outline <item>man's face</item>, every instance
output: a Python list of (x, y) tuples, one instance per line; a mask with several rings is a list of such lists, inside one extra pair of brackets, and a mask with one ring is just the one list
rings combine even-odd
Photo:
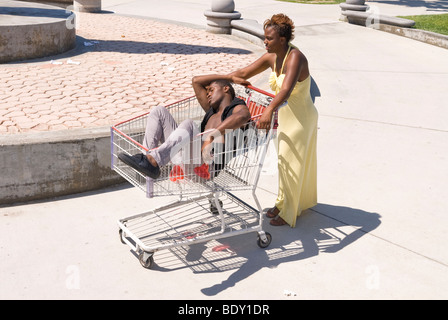
[(227, 89), (226, 91), (226, 87), (222, 87), (222, 86), (214, 82), (212, 82), (207, 89), (207, 98), (210, 106), (216, 111), (219, 107), (221, 102), (225, 95), (225, 93), (229, 90)]

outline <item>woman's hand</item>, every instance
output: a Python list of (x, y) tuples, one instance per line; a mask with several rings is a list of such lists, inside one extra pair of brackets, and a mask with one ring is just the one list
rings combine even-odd
[(268, 131), (270, 128), (271, 123), (273, 114), (273, 110), (267, 108), (260, 117), (257, 124), (257, 128), (260, 129), (264, 129)]
[(233, 83), (245, 86), (247, 86), (251, 85), (251, 83), (245, 79), (240, 77), (235, 76), (231, 76), (232, 80), (231, 80)]

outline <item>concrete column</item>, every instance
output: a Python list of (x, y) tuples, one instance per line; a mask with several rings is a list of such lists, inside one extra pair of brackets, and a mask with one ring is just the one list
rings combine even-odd
[(349, 14), (354, 11), (359, 12), (366, 12), (369, 8), (369, 6), (365, 4), (365, 0), (346, 0), (346, 2), (340, 3), (341, 13), (340, 20), (343, 21), (348, 21), (347, 14)]
[(234, 11), (235, 5), (233, 0), (212, 0), (211, 6), (211, 10), (205, 11), (204, 14), (207, 18), (207, 27), (206, 29), (208, 32), (220, 34), (231, 34), (231, 26), (230, 21), (241, 18), (241, 13)]
[(74, 11), (77, 12), (85, 12), (96, 13), (101, 12), (101, 0), (75, 0), (73, 1), (74, 5)]

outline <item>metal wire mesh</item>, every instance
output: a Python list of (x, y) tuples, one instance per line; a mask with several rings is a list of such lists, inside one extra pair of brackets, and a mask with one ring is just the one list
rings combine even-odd
[[(224, 212), (224, 221), (221, 220), (219, 214), (213, 214), (213, 197), (204, 196), (192, 201), (188, 200), (183, 203), (176, 202), (172, 207), (169, 205), (163, 208), (157, 208), (145, 213), (133, 217), (129, 217), (121, 221), (129, 234), (132, 234), (134, 238), (139, 240), (139, 246), (148, 251), (156, 251), (165, 248), (183, 244), (195, 242), (201, 238), (213, 238), (214, 235), (222, 233), (221, 229), (224, 224), (224, 233), (240, 232), (257, 227), (259, 219), (258, 211), (241, 201), (237, 198), (230, 194), (226, 193), (220, 198)], [(178, 210), (181, 206), (182, 210)]]
[[(147, 118), (148, 113), (115, 125), (111, 129), (111, 158), (112, 168), (132, 184), (145, 192), (147, 197), (174, 195), (182, 195), (206, 193), (211, 191), (224, 190), (230, 191), (250, 189), (256, 186), (270, 135), (256, 127), (257, 117), (270, 102), (273, 97), (263, 92), (235, 85), (236, 95), (246, 101), (253, 118), (244, 130), (239, 129), (227, 132), (224, 138), (225, 144), (213, 143), (213, 156), (207, 166), (203, 167), (202, 153), (191, 155), (188, 144), (183, 152), (190, 155), (190, 160), (179, 165), (171, 162), (161, 168), (161, 173), (159, 179), (152, 179), (143, 175), (137, 171), (118, 160), (118, 154), (124, 152), (132, 155), (149, 151), (142, 144), (144, 137)], [(199, 124), (205, 113), (194, 96), (166, 106), (178, 124), (186, 119), (192, 119)], [(201, 145), (202, 136), (197, 136), (191, 145)], [(198, 167), (202, 167), (211, 177), (198, 174)]]

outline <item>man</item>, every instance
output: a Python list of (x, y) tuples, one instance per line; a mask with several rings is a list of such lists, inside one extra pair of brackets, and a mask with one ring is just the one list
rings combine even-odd
[[(200, 130), (192, 120), (188, 119), (178, 125), (165, 107), (155, 107), (149, 112), (143, 146), (149, 150), (147, 154), (138, 154), (131, 156), (125, 153), (118, 154), (118, 158), (125, 163), (143, 174), (156, 180), (160, 175), (160, 168), (176, 158), (174, 162), (179, 162), (179, 150), (188, 143), (200, 132), (209, 132), (204, 137), (201, 150), (204, 155), (208, 153), (214, 139), (223, 136), (226, 130), (237, 129), (245, 125), (250, 119), (250, 113), (244, 101), (235, 97), (235, 92), (230, 83), (237, 79), (227, 75), (205, 75), (193, 77), (192, 84), (197, 100), (206, 113), (202, 121)], [(238, 79), (240, 84), (245, 80)]]

